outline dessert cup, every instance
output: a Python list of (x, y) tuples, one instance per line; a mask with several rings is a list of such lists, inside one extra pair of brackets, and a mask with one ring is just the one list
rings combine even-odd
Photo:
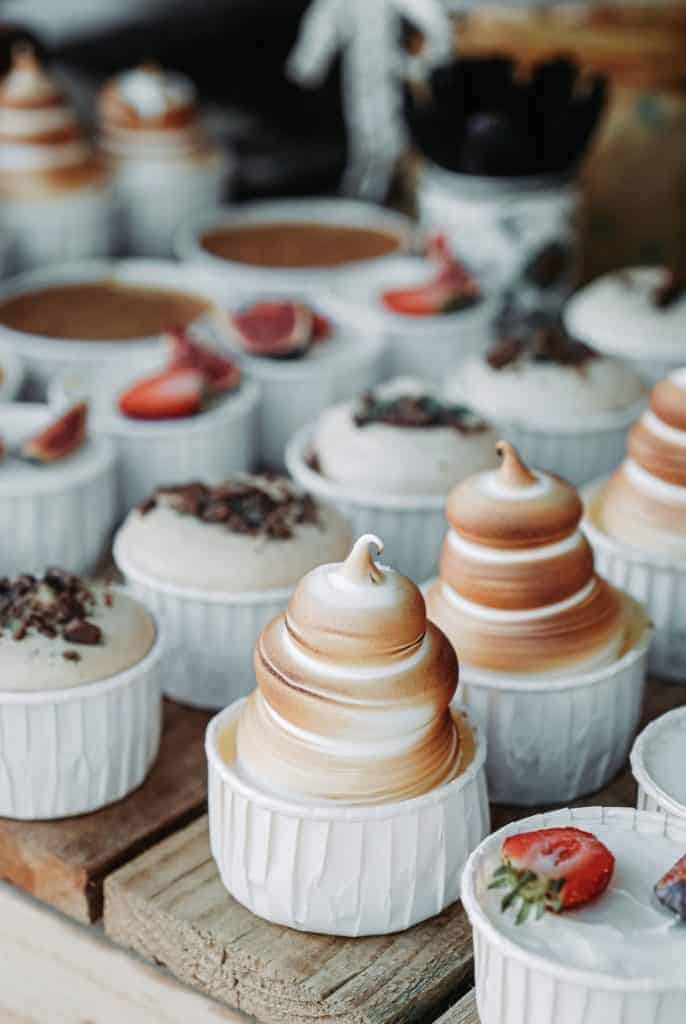
[[(591, 967), (564, 963), (546, 952), (544, 939), (539, 949), (527, 948), (522, 939), (496, 926), (484, 907), (486, 887), (494, 864), (499, 862), (500, 847), (507, 836), (539, 828), (570, 826), (595, 833), (604, 832), (600, 838), (617, 853), (624, 832), (646, 837), (646, 849), (650, 849), (651, 837), (665, 847), (664, 870), (671, 866), (686, 846), (686, 824), (655, 814), (623, 808), (584, 807), (539, 814), (507, 826), (487, 838), (468, 860), (463, 879), (462, 900), (474, 932), (474, 944), (477, 1006), (482, 1024), (520, 1024), (524, 1021), (539, 1024), (599, 1024), (615, 1021), (639, 1024), (680, 1024), (686, 1013), (686, 980), (682, 978), (651, 977), (649, 970), (632, 972), (616, 970), (610, 962), (604, 970), (604, 946), (602, 925), (603, 901), (611, 899), (611, 894), (601, 898), (592, 911), (599, 931)], [(534, 929), (541, 923), (554, 929), (554, 917), (550, 922), (534, 922), (520, 927)], [(643, 911), (657, 917), (648, 894)], [(669, 920), (655, 926), (666, 940)], [(660, 873), (645, 882), (649, 894)], [(615, 879), (623, 868), (620, 859)], [(643, 943), (651, 942), (649, 931)], [(614, 844), (607, 837), (614, 836)]]
[(10, 402), (17, 399), (21, 390), (24, 380), (24, 372), (20, 359), (6, 351), (0, 358), (0, 402)]
[[(411, 247), (413, 228), (409, 219), (394, 211), (372, 204), (350, 199), (330, 199), (314, 198), (252, 202), (233, 207), (218, 207), (192, 216), (179, 228), (175, 244), (177, 255), (184, 261), (211, 263), (220, 268), (227, 284), (258, 289), (275, 289), (282, 292), (332, 286), (344, 280), (363, 279), (371, 267)], [(363, 233), (371, 232), (384, 243), (369, 255), (364, 246), (355, 248), (348, 259), (341, 263), (340, 242), (331, 233), (305, 266), (296, 253), (291, 259), (277, 238), (269, 236), (258, 263), (218, 256), (209, 251), (202, 241), (209, 233), (223, 229), (243, 229), (258, 226), (276, 227), (294, 224), (306, 228), (351, 229)], [(279, 262), (274, 265), (275, 253), (279, 253)]]
[[(104, 438), (96, 437), (87, 440), (79, 450), (56, 463), (37, 466), (8, 459), (0, 463), (0, 561), (3, 575), (42, 571), (51, 565), (59, 564), (69, 571), (79, 573), (93, 571), (106, 551), (116, 515), (116, 454), (111, 442)], [(7, 448), (12, 449), (48, 425), (53, 418), (47, 406), (30, 403), (0, 404), (0, 433)]]
[[(128, 795), (144, 781), (157, 755), (161, 729), (161, 660), (164, 647), (164, 630), (154, 623), (152, 645), (139, 660), (125, 668), (86, 683), (45, 689), (11, 690), (12, 678), (3, 673), (3, 687), (0, 691), (0, 727), (3, 737), (3, 770), (0, 774), (0, 816), (26, 820), (54, 819), (93, 812)], [(114, 603), (129, 599), (116, 589), (110, 593)], [(66, 674), (71, 671), (72, 661), (64, 662)]]
[(631, 752), (631, 766), (633, 775), (638, 785), (637, 806), (640, 811), (658, 812), (686, 826), (686, 708), (680, 707), (663, 715), (649, 724), (637, 738)]
[(39, 300), (40, 292), (48, 295), (63, 288), (91, 288), (104, 284), (127, 289), (139, 288), (144, 292), (167, 291), (172, 296), (186, 298), (200, 310), (206, 305), (208, 315), (213, 307), (213, 293), (202, 270), (194, 268), (181, 268), (173, 262), (133, 260), (107, 262), (95, 260), (81, 263), (66, 263), (20, 275), (0, 285), (0, 359), (5, 352), (20, 356), (27, 372), (29, 385), (34, 397), (43, 397), (53, 376), (67, 370), (88, 370), (106, 375), (114, 371), (143, 372), (159, 363), (164, 350), (160, 340), (162, 333), (174, 325), (173, 317), (179, 315), (178, 306), (170, 305), (171, 323), (164, 322), (153, 335), (117, 337), (111, 340), (103, 335), (103, 327), (99, 327), (97, 339), (78, 337), (79, 328), (77, 317), (69, 336), (61, 338), (28, 328), (23, 330), (16, 324), (12, 326), (3, 321), (7, 304), (35, 293), (34, 306)]
[[(164, 568), (169, 578), (150, 570), (144, 550), (145, 540), (132, 538), (130, 526), (141, 513), (133, 512), (116, 535), (113, 550), (114, 560), (132, 593), (153, 610), (158, 619), (168, 625), (169, 639), (165, 660), (163, 686), (166, 695), (185, 704), (217, 709), (246, 694), (253, 685), (253, 647), (260, 630), (285, 607), (300, 570), (316, 564), (317, 560), (338, 556), (349, 546), (350, 534), (347, 525), (334, 513), (324, 510), (325, 530), (315, 526), (299, 529), (296, 542), (307, 547), (290, 576), (282, 555), (279, 579), (274, 586), (264, 587), (264, 576), (274, 568), (261, 567), (260, 554), (269, 556), (268, 545), (290, 542), (241, 536), (241, 542), (256, 546), (254, 581), (235, 579), (241, 555), (237, 548), (231, 557), (212, 534), (220, 527), (208, 524), (210, 558), (216, 546), (215, 579), (203, 587), (200, 582), (207, 553), (195, 550), (199, 537), (186, 534), (173, 534), (169, 537), (168, 554)], [(170, 524), (163, 524), (157, 531), (160, 538), (166, 538)], [(195, 563), (190, 574), (181, 561), (191, 557)]]

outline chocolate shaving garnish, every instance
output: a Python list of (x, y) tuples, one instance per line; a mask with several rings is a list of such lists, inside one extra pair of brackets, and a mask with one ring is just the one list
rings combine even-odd
[(499, 370), (519, 361), (550, 363), (582, 369), (588, 361), (599, 357), (599, 353), (584, 343), (568, 336), (559, 321), (538, 314), (518, 318), (507, 318), (502, 325), (503, 335), (500, 341), (489, 350), (486, 359), (491, 368)]
[(77, 662), (81, 660), (81, 655), (77, 651), (73, 650), (66, 650), (62, 655), (65, 660), (73, 662)]
[(56, 568), (47, 569), (42, 579), (29, 575), (22, 575), (13, 580), (6, 577), (0, 580), (0, 628), (10, 630), (14, 641), (20, 641), (33, 632), (51, 639), (61, 637), (71, 643), (92, 645), (101, 642), (102, 634), (100, 628), (88, 619), (97, 603), (95, 594), (80, 577)]
[(458, 404), (446, 404), (429, 395), (403, 395), (391, 398), (383, 398), (370, 391), (362, 395), (353, 414), (354, 423), (360, 428), (373, 423), (381, 423), (392, 426), (410, 428), (424, 428), (447, 427), (455, 429), (464, 434), (480, 433), (487, 429), (487, 423), (466, 406)]
[(275, 539), (291, 539), (298, 524), (319, 525), (319, 517), (317, 505), (310, 495), (298, 493), (287, 479), (264, 476), (246, 476), (212, 486), (195, 482), (172, 487), (160, 487), (138, 509), (143, 516), (157, 507), (168, 507), (182, 515), (192, 516), (204, 522), (221, 525), (232, 532)]
[(669, 269), (665, 273), (663, 280), (653, 293), (653, 300), (656, 307), (662, 310), (667, 309), (681, 299), (686, 292), (686, 271), (673, 269)]

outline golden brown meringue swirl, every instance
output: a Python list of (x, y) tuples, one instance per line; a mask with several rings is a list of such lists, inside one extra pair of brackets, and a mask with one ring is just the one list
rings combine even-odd
[(424, 601), (418, 588), (408, 578), (372, 560), (370, 544), (384, 550), (379, 538), (369, 535), (359, 538), (345, 562), (320, 566), (305, 576), (295, 590), (285, 615), (279, 616), (262, 633), (254, 650), (258, 688), (250, 697), (240, 719), (237, 736), (237, 766), (247, 778), (266, 789), (299, 800), (366, 805), (415, 797), (453, 778), (460, 769), (460, 746), (456, 726), (449, 709), (457, 683), (457, 659), (448, 641), (434, 625), (427, 623)]
[(442, 548), (439, 579), (433, 583), (426, 598), (429, 615), (446, 633), (466, 664), (489, 671), (520, 675), (555, 675), (577, 673), (611, 663), (621, 652), (627, 627), (620, 595), (595, 574), (591, 548), (578, 528), (583, 508), (575, 489), (557, 476), (530, 471), (510, 444), (499, 441), (500, 469), (472, 476), (456, 487), (448, 498), (447, 512), (450, 528)]

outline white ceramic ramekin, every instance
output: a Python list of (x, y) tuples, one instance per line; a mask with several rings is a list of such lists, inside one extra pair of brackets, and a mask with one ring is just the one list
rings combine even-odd
[(201, 238), (208, 230), (225, 226), (248, 226), (256, 224), (293, 222), (356, 227), (385, 230), (399, 237), (398, 251), (405, 251), (411, 247), (414, 228), (409, 219), (398, 212), (358, 200), (341, 198), (274, 199), (247, 203), (231, 207), (218, 207), (193, 215), (180, 228), (176, 237), (175, 248), (178, 256), (185, 261), (210, 263), (221, 269), (227, 282), (240, 287), (276, 289), (282, 292), (332, 286), (338, 282), (360, 276), (362, 280), (369, 269), (394, 255), (329, 267), (277, 268), (250, 265), (216, 257), (201, 245)]
[(163, 688), (166, 695), (182, 703), (205, 708), (221, 708), (254, 689), (253, 651), (255, 643), (262, 629), (286, 608), (292, 588), (238, 593), (210, 591), (176, 585), (141, 572), (126, 556), (119, 533), (115, 538), (113, 551), (115, 563), (124, 576), (129, 591), (144, 603), (167, 628), (168, 638), (164, 660)]
[[(92, 400), (94, 433), (111, 439), (118, 453), (118, 507), (122, 516), (146, 499), (157, 487), (200, 479), (208, 483), (218, 483), (237, 472), (248, 472), (254, 468), (257, 456), (256, 443), (259, 389), (255, 383), (244, 380), (238, 391), (221, 399), (212, 407), (196, 416), (176, 420), (150, 421), (128, 419), (116, 411), (114, 395), (133, 381), (128, 373), (120, 388), (110, 386), (123, 375), (116, 373), (104, 382), (101, 374), (68, 371), (54, 378), (49, 389), (49, 399), (54, 408), (60, 409), (81, 399)], [(96, 396), (106, 392), (110, 401), (99, 403)]]
[(349, 521), (354, 537), (371, 532), (384, 537), (384, 558), (400, 572), (419, 582), (424, 581), (435, 574), (445, 531), (445, 503), (447, 494), (411, 495), (395, 495), (360, 491), (329, 480), (308, 465), (307, 459), (314, 431), (314, 425), (310, 423), (298, 431), (287, 444), (285, 458), (287, 470), (302, 489), (337, 509)]
[(493, 834), (470, 856), (463, 878), (462, 901), (473, 928), (477, 1005), (481, 1024), (682, 1024), (686, 1017), (686, 974), (679, 985), (618, 976), (566, 966), (519, 947), (495, 928), (480, 905), (476, 889), (482, 886), (494, 853), (508, 835), (541, 828), (571, 826), (592, 832), (601, 823), (613, 824), (639, 833), (664, 835), (686, 846), (686, 824), (668, 820), (664, 816), (622, 808), (583, 807), (540, 814), (513, 823)]
[(489, 817), (484, 768), (486, 742), (471, 718), (477, 747), (473, 762), (460, 777), (422, 796), (401, 802), (362, 807), (293, 803), (268, 794), (243, 781), (225, 757), (231, 750), (238, 717), (244, 704), (242, 699), (221, 712), (210, 722), (205, 739), (209, 771), (209, 819), (211, 846), (223, 883), (234, 897), (259, 917), (300, 930), (334, 935), (357, 936), (398, 932), (436, 914), (460, 897), (460, 878), (468, 855), (489, 831)]
[(594, 509), (608, 480), (593, 481), (582, 493), (586, 512), (582, 525), (592, 547), (597, 571), (616, 586), (626, 591), (643, 604), (654, 625), (655, 635), (649, 657), (649, 669), (653, 674), (677, 683), (686, 684), (686, 561), (631, 548), (609, 537), (597, 524)]
[[(126, 340), (100, 341), (50, 338), (14, 330), (0, 324), (0, 360), (5, 352), (19, 356), (23, 362), (34, 397), (44, 398), (52, 376), (67, 370), (86, 370), (106, 376), (113, 370), (126, 370), (130, 373), (143, 372), (160, 362), (163, 350), (159, 336)], [(58, 264), (5, 280), (0, 287), (0, 300), (42, 288), (69, 284), (90, 283), (106, 279), (139, 286), (191, 292), (214, 303), (215, 297), (208, 275), (201, 268), (183, 267), (171, 261), (156, 261), (134, 260), (69, 263), (60, 260)], [(68, 229), (76, 234), (72, 223)]]
[(0, 690), (0, 734), (3, 738), (0, 778), (0, 816), (26, 820), (54, 819), (92, 812), (123, 798), (143, 782), (157, 756), (161, 730), (161, 701), (162, 659), (166, 632), (158, 627), (157, 637), (151, 651), (136, 665), (106, 679), (68, 689), (24, 692)]
[[(663, 728), (676, 722), (686, 721), (686, 707), (679, 707), (661, 716), (649, 724), (637, 738), (632, 749), (630, 760), (633, 775), (638, 785), (637, 808), (641, 811), (658, 812), (678, 821), (686, 828), (686, 807), (660, 787), (649, 771), (645, 759), (645, 749), (647, 743), (656, 741)], [(686, 748), (683, 752), (682, 767), (684, 775), (686, 775)]]
[(23, 367), (19, 358), (8, 351), (0, 355), (0, 402), (11, 402), (17, 398), (21, 390), (24, 379), (24, 374)]
[[(116, 451), (106, 438), (95, 438), (90, 441), (92, 452), (86, 462), (66, 461), (49, 469), (42, 480), (38, 469), (29, 479), (4, 477), (0, 465), (0, 573), (11, 576), (23, 573), (40, 573), (55, 564), (71, 572), (82, 574), (93, 571), (105, 553), (116, 518)], [(0, 404), (0, 435), (27, 439), (49, 424), (52, 418), (47, 406), (29, 403)]]
[(547, 680), (539, 678), (517, 678), (478, 670), (462, 662), (460, 666), (459, 698), (485, 727), (489, 751), (487, 770), (490, 797), (493, 801), (524, 806), (568, 802), (599, 789), (609, 782), (625, 763), (640, 720), (645, 681), (645, 665), (652, 629), (645, 625), (629, 650), (612, 665), (576, 677)]

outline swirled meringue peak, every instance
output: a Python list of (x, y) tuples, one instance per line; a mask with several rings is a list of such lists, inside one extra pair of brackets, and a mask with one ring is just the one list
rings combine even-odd
[(258, 685), (241, 714), (236, 741), (237, 771), (262, 788), (297, 800), (365, 805), (413, 798), (457, 776), (465, 753), (449, 706), (457, 685), (457, 658), (447, 638), (427, 618), (422, 592), (407, 578), (372, 559), (372, 544), (381, 552), (384, 544), (373, 535), (360, 536), (345, 562), (319, 566), (303, 578), (292, 595), (287, 611), (264, 628), (255, 648), (255, 668)]
[(657, 384), (651, 395), (650, 406), (629, 433), (627, 457), (609, 481), (596, 509), (591, 509), (591, 514), (609, 535), (632, 547), (680, 558), (686, 558), (686, 368), (682, 368)]
[(481, 670), (527, 676), (564, 676), (602, 667), (616, 659), (624, 649), (627, 631), (627, 614), (622, 595), (595, 574), (591, 548), (579, 529), (583, 506), (575, 489), (557, 476), (528, 469), (510, 443), (502, 441), (496, 446), (502, 461), (499, 469), (471, 476), (456, 487), (447, 500), (449, 530), (442, 548), (439, 577), (428, 590), (427, 605), (430, 618), (443, 629), (466, 663)]

